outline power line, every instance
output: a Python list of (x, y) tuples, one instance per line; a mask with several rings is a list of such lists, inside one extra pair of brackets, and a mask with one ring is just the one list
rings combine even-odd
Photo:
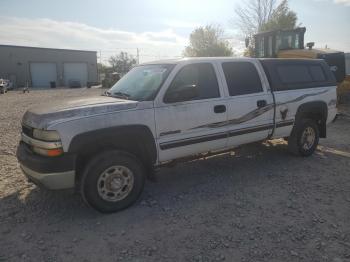
[[(120, 54), (124, 49), (128, 51), (126, 52), (135, 58), (138, 65), (141, 61), (139, 60), (144, 60), (148, 61), (166, 59), (174, 59), (183, 57), (180, 55), (174, 55), (160, 54), (162, 53), (156, 51), (152, 52), (154, 50), (150, 48), (133, 48), (127, 47), (129, 48), (124, 48), (104, 49), (100, 49), (97, 53), (97, 57), (100, 63), (104, 64), (108, 64), (110, 62), (108, 61), (111, 56)], [(143, 53), (144, 50), (146, 50), (146, 53)], [(135, 51), (133, 52), (129, 51), (131, 50)]]

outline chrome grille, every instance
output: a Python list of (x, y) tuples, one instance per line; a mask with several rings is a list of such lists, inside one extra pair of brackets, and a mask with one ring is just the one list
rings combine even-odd
[(22, 132), (26, 135), (30, 137), (33, 137), (33, 128), (26, 126), (22, 125)]

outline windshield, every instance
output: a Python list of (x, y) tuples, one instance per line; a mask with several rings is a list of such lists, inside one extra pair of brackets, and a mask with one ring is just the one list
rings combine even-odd
[(167, 64), (165, 65), (149, 65), (139, 66), (134, 68), (121, 79), (108, 91), (108, 95), (132, 100), (139, 101), (153, 100), (157, 93), (159, 89), (167, 77), (174, 66), (175, 65)]

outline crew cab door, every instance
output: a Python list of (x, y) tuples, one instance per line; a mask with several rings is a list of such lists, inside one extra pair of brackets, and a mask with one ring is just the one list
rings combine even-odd
[(211, 124), (227, 121), (227, 109), (226, 104), (222, 96), (223, 90), (221, 83), (218, 79), (217, 75), (218, 71), (215, 65), (210, 62), (203, 62), (193, 63), (182, 65), (177, 65), (155, 100), (155, 111), (156, 133), (159, 161), (161, 162), (175, 159), (209, 151), (225, 148), (227, 140), (226, 127), (213, 128)]
[(272, 93), (268, 90), (269, 86), (266, 77), (259, 62), (255, 60), (234, 61), (220, 62), (219, 68), (225, 83), (225, 91), (228, 114), (228, 119), (226, 126), (228, 129), (228, 147), (232, 147), (265, 139), (268, 137), (269, 133), (273, 127), (273, 109), (274, 107)]

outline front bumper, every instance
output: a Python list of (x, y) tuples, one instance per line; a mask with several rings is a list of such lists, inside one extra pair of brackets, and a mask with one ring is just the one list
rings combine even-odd
[(48, 189), (54, 190), (67, 189), (74, 188), (75, 184), (75, 162), (76, 158), (75, 155), (69, 155), (69, 154), (58, 157), (45, 157), (37, 155), (32, 152), (27, 144), (20, 142), (17, 151), (17, 157), (21, 168), (23, 172), (31, 182), (35, 183)]
[(75, 171), (71, 171), (56, 173), (45, 173), (45, 174), (34, 171), (21, 164), (20, 166), (24, 174), (25, 174), (29, 181), (39, 186), (42, 186), (48, 189), (53, 190), (70, 189), (74, 187), (75, 183)]

